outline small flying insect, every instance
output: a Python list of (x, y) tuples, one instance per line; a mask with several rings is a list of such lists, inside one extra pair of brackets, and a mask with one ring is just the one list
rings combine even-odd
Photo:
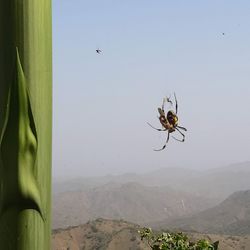
[(99, 54), (101, 54), (102, 51), (98, 48), (97, 50), (96, 48), (96, 53)]
[(158, 108), (158, 113), (159, 111), (160, 116), (158, 117), (161, 124), (163, 128), (161, 129), (156, 128), (149, 123), (147, 124), (150, 126), (154, 129), (158, 131), (168, 131), (168, 133), (167, 138), (165, 143), (161, 149), (154, 149), (154, 151), (160, 151), (165, 149), (167, 143), (168, 143), (170, 135), (170, 133), (177, 131), (182, 135), (182, 139), (178, 139), (173, 136), (172, 137), (176, 140), (182, 142), (186, 141), (185, 140), (185, 136), (180, 130), (188, 131), (187, 130), (187, 129), (183, 127), (178, 125), (178, 115), (177, 117), (178, 110), (178, 106), (177, 99), (175, 94), (174, 92), (175, 102), (175, 111), (171, 110), (168, 111), (166, 115), (165, 114), (164, 105), (165, 107), (165, 102), (169, 102), (171, 105), (173, 104), (170, 98), (163, 98), (163, 103), (161, 108)]

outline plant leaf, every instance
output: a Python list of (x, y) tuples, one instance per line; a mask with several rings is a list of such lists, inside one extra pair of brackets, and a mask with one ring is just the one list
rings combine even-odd
[(35, 176), (36, 161), (38, 144), (36, 128), (33, 116), (29, 97), (26, 85), (25, 78), (19, 56), (18, 49), (16, 49), (16, 61), (15, 78), (10, 88), (9, 92), (4, 127), (0, 139), (0, 151), (2, 163), (2, 171), (4, 176), (2, 185), (3, 195), (3, 199), (0, 212), (0, 217), (8, 209), (15, 208), (19, 210), (32, 209), (36, 210), (44, 221), (44, 216), (41, 204), (41, 198), (39, 190), (39, 186)]

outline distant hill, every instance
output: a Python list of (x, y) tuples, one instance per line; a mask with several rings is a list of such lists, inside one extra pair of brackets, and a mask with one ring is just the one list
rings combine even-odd
[(188, 192), (194, 195), (201, 196), (213, 199), (218, 203), (234, 192), (237, 191), (250, 189), (250, 162), (240, 163), (234, 164), (224, 167), (208, 170), (199, 171), (195, 170), (180, 168), (164, 168), (144, 174), (139, 174), (131, 173), (119, 175), (110, 175), (101, 177), (83, 178), (78, 178), (71, 180), (60, 182), (54, 182), (53, 189), (54, 194), (71, 191), (79, 191), (101, 186), (111, 182), (122, 184), (130, 182), (135, 182), (145, 186), (167, 186), (173, 189)]
[[(74, 227), (70, 227), (66, 229), (58, 229), (53, 231), (52, 240), (52, 250), (61, 250), (65, 249), (76, 250), (125, 250), (151, 250), (145, 243), (141, 242), (138, 232), (141, 226), (120, 220), (112, 220), (98, 219), (94, 221), (91, 221), (86, 224)], [(220, 241), (219, 250), (238, 250), (242, 249), (249, 250), (250, 242), (250, 236), (246, 236), (242, 237), (238, 236), (216, 235), (208, 235), (193, 233), (188, 235), (196, 240), (205, 238), (213, 242), (218, 240)]]
[(86, 190), (66, 192), (54, 195), (53, 202), (53, 228), (66, 227), (86, 223), (88, 220), (100, 217), (111, 219), (122, 219), (143, 224), (156, 220), (161, 220), (173, 218), (198, 212), (212, 206), (215, 202), (205, 197), (200, 197), (181, 191), (176, 191), (168, 187), (154, 187), (144, 186), (137, 183), (131, 182), (122, 184), (118, 183), (108, 183), (99, 187), (87, 188)]
[(129, 173), (118, 175), (109, 175), (98, 177), (80, 177), (73, 179), (61, 181), (54, 181), (53, 186), (53, 193), (56, 194), (69, 191), (85, 190), (89, 188), (97, 187), (112, 182), (123, 184), (121, 183), (135, 182), (147, 186), (169, 186), (173, 187), (178, 186), (177, 183), (182, 182), (191, 178), (199, 177), (203, 174), (199, 171), (189, 169), (175, 168), (162, 168), (151, 172), (143, 174)]
[(197, 177), (189, 178), (182, 182), (178, 182), (178, 184), (175, 188), (183, 189), (190, 193), (215, 199), (219, 202), (225, 199), (234, 192), (242, 190), (246, 190), (250, 189), (250, 162), (246, 162), (242, 163), (234, 164), (224, 167), (203, 171), (201, 176)]
[(196, 231), (206, 233), (214, 233), (236, 235), (243, 235), (250, 234), (250, 190), (245, 191), (239, 191), (232, 194), (228, 198), (218, 205), (214, 207), (198, 213), (188, 217), (171, 220), (168, 220), (153, 224), (158, 228), (165, 228), (178, 229), (188, 231)]

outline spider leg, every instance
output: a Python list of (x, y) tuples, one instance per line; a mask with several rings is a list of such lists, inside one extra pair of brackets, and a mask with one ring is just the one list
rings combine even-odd
[(165, 143), (161, 149), (154, 149), (154, 151), (161, 151), (165, 149), (167, 142), (168, 144), (170, 134), (168, 130), (168, 134), (167, 139)]
[(165, 96), (163, 99), (162, 108), (163, 112), (164, 112), (165, 100), (166, 102)]
[(171, 95), (168, 97), (166, 97), (166, 101), (170, 103), (172, 107), (173, 103), (171, 100)]
[(175, 105), (176, 111), (176, 115), (178, 112), (178, 104), (175, 92), (174, 94), (175, 99), (176, 107)]
[(178, 139), (173, 136), (172, 137), (176, 140), (182, 142), (186, 141), (185, 140), (185, 135), (176, 127), (174, 128), (183, 136), (182, 140)]
[(169, 97), (164, 97), (163, 100), (162, 109), (164, 112), (164, 107), (166, 102), (171, 103), (169, 104), (173, 105), (173, 103), (170, 98), (171, 98), (171, 96)]
[(177, 128), (179, 128), (185, 131), (187, 131), (187, 129), (181, 126), (177, 126)]
[(147, 122), (148, 125), (154, 129), (158, 131), (166, 131), (168, 129), (160, 129), (156, 128), (149, 123)]

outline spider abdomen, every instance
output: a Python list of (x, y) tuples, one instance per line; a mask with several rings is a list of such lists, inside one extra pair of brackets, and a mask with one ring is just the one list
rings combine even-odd
[(167, 130), (169, 130), (170, 133), (174, 131), (175, 131), (173, 124), (170, 123), (164, 116), (160, 116), (159, 119), (162, 126)]
[(166, 116), (168, 122), (174, 127), (176, 127), (178, 124), (178, 118), (176, 114), (171, 110), (169, 112), (168, 110), (167, 116), (167, 118)]

